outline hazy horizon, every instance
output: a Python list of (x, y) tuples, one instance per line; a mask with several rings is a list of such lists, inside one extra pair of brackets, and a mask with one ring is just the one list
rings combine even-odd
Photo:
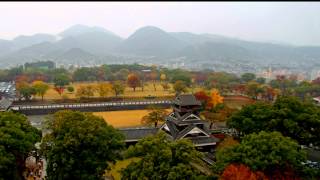
[(0, 35), (0, 39), (4, 39), (9, 40), (20, 35), (29, 35), (40, 33), (57, 34), (75, 24), (79, 24), (102, 27), (124, 38), (126, 38), (136, 30), (144, 26), (155, 26), (169, 32), (189, 32), (198, 34), (205, 33), (215, 34), (255, 41), (288, 43), (294, 45), (315, 45), (320, 46), (320, 2), (0, 2), (0, 18), (1, 22)]

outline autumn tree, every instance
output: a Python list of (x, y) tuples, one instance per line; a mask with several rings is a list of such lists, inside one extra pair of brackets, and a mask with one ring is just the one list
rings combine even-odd
[(98, 93), (99, 93), (100, 97), (105, 97), (110, 93), (112, 89), (112, 85), (109, 83), (99, 83), (96, 88)]
[(138, 87), (140, 85), (140, 81), (139, 77), (135, 74), (131, 73), (133, 74), (129, 74), (127, 79), (127, 83), (129, 87), (133, 88), (133, 91), (135, 91), (136, 87)]
[(92, 96), (94, 96), (95, 89), (94, 86), (90, 85), (85, 85), (87, 86), (82, 86), (78, 87), (77, 91), (76, 92), (76, 96), (82, 98), (82, 97), (86, 97), (88, 98)]
[(124, 136), (117, 130), (106, 123), (102, 117), (95, 116), (91, 113), (85, 113), (67, 110), (68, 111), (60, 111), (54, 114), (53, 118), (48, 120), (48, 126), (51, 133), (50, 133), (45, 136), (41, 145), (41, 149), (43, 149), (43, 153), (48, 161), (47, 172), (48, 178), (49, 180), (54, 179), (101, 179), (105, 171), (113, 161), (113, 164), (120, 156), (121, 151), (124, 147)]
[(166, 81), (167, 77), (166, 79), (166, 74), (162, 73), (160, 76), (160, 80), (163, 82)]
[(149, 76), (150, 76), (150, 81), (151, 79), (154, 89), (155, 92), (156, 90), (156, 81), (158, 77), (158, 73), (156, 71), (152, 71)]
[(165, 82), (163, 83), (161, 83), (162, 88), (166, 91), (170, 89), (169, 83)]
[(125, 88), (124, 84), (120, 81), (115, 81), (112, 85), (112, 89), (114, 92), (116, 96), (117, 96), (124, 93)]
[(232, 179), (241, 180), (269, 180), (265, 175), (263, 172), (259, 171), (255, 172), (251, 170), (248, 166), (241, 164), (231, 164), (227, 166), (223, 172), (220, 178), (220, 180), (234, 180)]
[(34, 88), (37, 95), (41, 96), (43, 102), (43, 98), (45, 94), (48, 90), (49, 89), (49, 85), (48, 84), (43, 82), (44, 81), (35, 81), (32, 83), (32, 87)]
[(149, 108), (149, 113), (141, 119), (142, 124), (151, 125), (149, 124), (154, 124), (155, 129), (156, 128), (159, 122), (164, 122), (166, 117), (168, 113), (165, 109), (162, 109), (158, 107), (153, 106)]
[(183, 91), (184, 93), (187, 92), (187, 87), (184, 81), (181, 81), (179, 80), (175, 82), (173, 87), (177, 95), (181, 94)]
[(212, 91), (211, 89), (210, 97), (207, 104), (207, 108), (210, 109), (215, 108), (218, 104), (223, 103), (223, 97), (220, 95), (218, 90), (217, 89), (213, 89)]
[(197, 97), (195, 98), (201, 102), (203, 108), (204, 110), (207, 104), (210, 99), (210, 98), (204, 90), (201, 90), (199, 91), (193, 94), (195, 95), (193, 96)]

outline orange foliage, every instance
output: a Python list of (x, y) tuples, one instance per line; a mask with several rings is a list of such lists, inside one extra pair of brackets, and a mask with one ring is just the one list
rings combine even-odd
[(223, 99), (225, 99), (221, 96), (220, 95), (217, 89), (213, 89), (211, 92), (211, 95), (207, 105), (207, 108), (212, 108), (216, 107), (217, 104), (223, 103)]
[(138, 76), (137, 75), (132, 73), (133, 74), (129, 74), (127, 80), (127, 82), (129, 87), (133, 88), (134, 92), (136, 90), (134, 89), (140, 85), (140, 81)]
[(264, 174), (264, 173), (259, 171), (255, 172), (251, 171), (250, 168), (242, 164), (239, 165), (235, 164), (229, 164), (225, 169), (221, 177), (220, 176), (220, 180), (268, 180), (268, 179)]

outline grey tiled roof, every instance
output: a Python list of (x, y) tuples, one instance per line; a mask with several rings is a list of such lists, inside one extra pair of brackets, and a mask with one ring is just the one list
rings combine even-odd
[(196, 145), (206, 144), (211, 143), (215, 143), (219, 142), (219, 139), (211, 136), (212, 137), (199, 137), (187, 138), (189, 139)]
[(0, 109), (3, 110), (7, 110), (11, 105), (12, 103), (13, 102), (5, 98), (2, 98), (0, 101)]
[(194, 95), (190, 94), (182, 94), (178, 96), (177, 96), (175, 100), (174, 99), (174, 103), (184, 106), (187, 105), (201, 105), (201, 102), (196, 99)]
[(124, 134), (126, 138), (126, 141), (136, 141), (150, 135), (155, 135), (158, 131), (160, 129), (156, 128), (142, 127), (144, 128), (126, 128), (120, 129), (119, 128), (120, 132)]

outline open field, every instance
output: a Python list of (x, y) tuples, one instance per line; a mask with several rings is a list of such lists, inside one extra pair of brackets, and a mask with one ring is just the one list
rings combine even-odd
[[(115, 111), (99, 112), (95, 112), (92, 114), (97, 115), (103, 117), (108, 124), (111, 125), (116, 128), (133, 127), (142, 126), (141, 121), (142, 117), (148, 114), (150, 112), (147, 110), (128, 110), (126, 111)], [(171, 109), (167, 109), (168, 112), (171, 112)]]
[(115, 163), (111, 168), (111, 170), (107, 173), (106, 173), (108, 176), (110, 173), (115, 180), (119, 180), (121, 179), (121, 175), (119, 171), (124, 168), (125, 168), (132, 162), (136, 162), (140, 160), (140, 158), (134, 157), (132, 158), (127, 159), (123, 160), (120, 160)]
[[(174, 93), (172, 89), (165, 91), (162, 87), (160, 83), (156, 83), (156, 91), (155, 91), (152, 83), (146, 83), (143, 92), (141, 88), (136, 88), (136, 89), (135, 93), (132, 88), (128, 87), (125, 88), (125, 91), (123, 95), (120, 95), (125, 97), (128, 96), (141, 97), (150, 95), (153, 96), (163, 96), (174, 95)], [(62, 95), (63, 97), (64, 95), (70, 98), (76, 98), (75, 93), (76, 95), (76, 91), (79, 86), (87, 85), (91, 85), (95, 86), (99, 83), (97, 82), (84, 82), (82, 83), (79, 82), (75, 83), (69, 85), (73, 86), (75, 90), (73, 93), (69, 93), (65, 88), (65, 90)], [(63, 98), (52, 88), (54, 88), (53, 84), (50, 84), (50, 88), (46, 93), (44, 97), (44, 99), (48, 100), (53, 99), (59, 99)], [(111, 92), (107, 95), (110, 97), (110, 96), (114, 96), (114, 94), (115, 93)], [(95, 97), (99, 97), (99, 93), (95, 93), (94, 95)], [(41, 97), (36, 97), (37, 99), (41, 99)]]
[(251, 99), (243, 96), (228, 96), (224, 97), (224, 102), (228, 107), (236, 109), (241, 109), (242, 107), (243, 106), (254, 103), (254, 100)]

